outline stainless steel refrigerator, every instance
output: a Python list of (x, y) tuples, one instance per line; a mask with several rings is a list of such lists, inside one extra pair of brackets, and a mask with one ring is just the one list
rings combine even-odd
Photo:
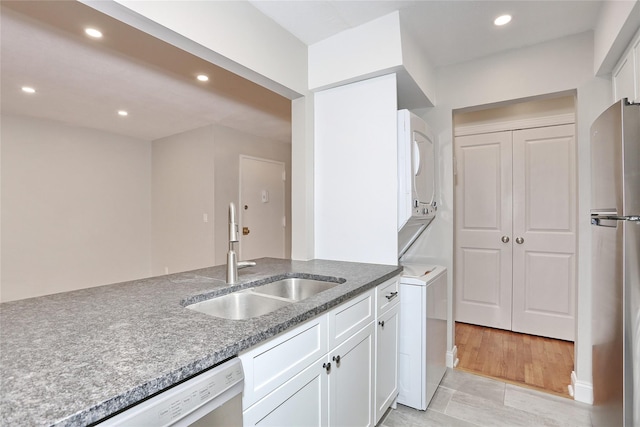
[(629, 104), (624, 100), (613, 105), (600, 115), (591, 128), (591, 191), (592, 275), (592, 353), (594, 405), (592, 419), (594, 426), (611, 426), (640, 427), (640, 179), (640, 104)]

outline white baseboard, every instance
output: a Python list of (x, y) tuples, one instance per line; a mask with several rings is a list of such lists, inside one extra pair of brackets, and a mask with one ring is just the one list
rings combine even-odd
[(583, 381), (578, 381), (574, 370), (571, 374), (571, 385), (569, 385), (569, 391), (573, 398), (577, 401), (588, 404), (593, 404), (593, 386), (591, 383)]
[(446, 366), (449, 368), (455, 368), (458, 364), (459, 361), (457, 357), (457, 346), (454, 345), (452, 349), (446, 353)]

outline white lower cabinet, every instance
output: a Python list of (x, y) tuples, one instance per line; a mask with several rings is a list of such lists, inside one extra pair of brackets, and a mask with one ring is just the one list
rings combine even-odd
[(375, 422), (377, 424), (388, 408), (394, 404), (399, 392), (398, 385), (399, 331), (399, 320), (400, 306), (399, 301), (387, 311), (378, 317), (376, 327), (376, 369)]
[(271, 426), (275, 427), (292, 426), (310, 426), (319, 427), (328, 425), (328, 390), (329, 378), (323, 366), (324, 358), (310, 366), (287, 382), (243, 412), (243, 422), (245, 426)]
[[(305, 323), (239, 355), (245, 372), (245, 390), (243, 396), (243, 426), (374, 426), (395, 398), (397, 394), (397, 329), (399, 304), (395, 304), (383, 313), (384, 317), (376, 318), (378, 289), (392, 282), (388, 280), (377, 288), (357, 296), (326, 313)], [(384, 328), (378, 325), (377, 321), (384, 322)], [(378, 357), (383, 362), (383, 366), (377, 363)]]
[(375, 360), (374, 331), (374, 323), (371, 322), (330, 353), (332, 366), (329, 375), (329, 426), (374, 426), (374, 402), (373, 397)]

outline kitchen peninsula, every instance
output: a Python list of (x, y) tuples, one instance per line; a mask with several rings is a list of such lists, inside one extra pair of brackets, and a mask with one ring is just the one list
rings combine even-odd
[[(399, 274), (401, 266), (354, 263), (321, 260), (297, 261), (264, 258), (257, 260), (257, 267), (241, 270), (238, 284), (232, 286), (225, 283), (225, 266), (220, 266), (4, 303), (0, 304), (0, 383), (0, 425), (84, 425), (95, 422), (198, 373), (370, 289)], [(319, 276), (346, 279), (345, 283), (262, 316), (243, 320), (226, 320), (185, 309), (188, 304), (264, 283), (277, 276), (314, 278)]]

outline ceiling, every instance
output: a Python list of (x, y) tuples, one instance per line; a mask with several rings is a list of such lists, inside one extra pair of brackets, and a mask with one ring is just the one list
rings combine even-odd
[[(101, 130), (150, 141), (214, 123), (270, 139), (285, 142), (291, 142), (291, 101), (260, 86), (122, 23), (76, 1), (3, 1), (0, 22), (0, 73), (1, 107), (4, 114), (23, 115), (62, 122), (71, 125)], [(101, 29), (105, 35), (100, 41), (84, 36), (84, 27), (89, 24)], [(23, 85), (33, 86), (38, 91), (30, 96), (21, 91)], [(205, 83), (195, 80), (198, 73), (207, 74), (211, 79)], [(126, 117), (118, 116), (117, 111), (123, 109), (130, 114)]]
[[(290, 101), (260, 86), (128, 26), (76, 1), (3, 1), (0, 27), (1, 59), (1, 104), (3, 113), (25, 115), (122, 134), (145, 140), (153, 140), (214, 123), (271, 139), (287, 142), (291, 140)], [(528, 1), (442, 1), (370, 0), (363, 1), (309, 0), (248, 0), (257, 8), (306, 44), (311, 44), (399, 9), (403, 24), (412, 34), (434, 66), (445, 66), (594, 29), (602, 1), (569, 1), (546, 0)], [(100, 26), (105, 34), (103, 41), (90, 40), (81, 33), (86, 22)], [(493, 17), (503, 13), (513, 14), (512, 24), (499, 28), (492, 26)], [(30, 97), (20, 91), (22, 85), (34, 85), (38, 92)], [(194, 75), (200, 72), (208, 74), (211, 80), (206, 83), (197, 82)], [(116, 113), (120, 109), (127, 109), (129, 116), (120, 118)]]
[[(310, 45), (350, 28), (355, 27), (397, 10), (403, 23), (421, 47), (433, 65), (437, 67), (458, 63), (508, 50), (515, 49), (591, 30), (595, 27), (602, 1), (582, 0), (537, 0), (533, 1), (517, 0), (490, 1), (486, 0), (377, 0), (373, 1), (323, 0), (284, 1), (280, 0), (249, 0), (251, 4), (306, 44)], [(511, 23), (503, 27), (494, 27), (493, 19), (506, 12), (514, 17)]]

